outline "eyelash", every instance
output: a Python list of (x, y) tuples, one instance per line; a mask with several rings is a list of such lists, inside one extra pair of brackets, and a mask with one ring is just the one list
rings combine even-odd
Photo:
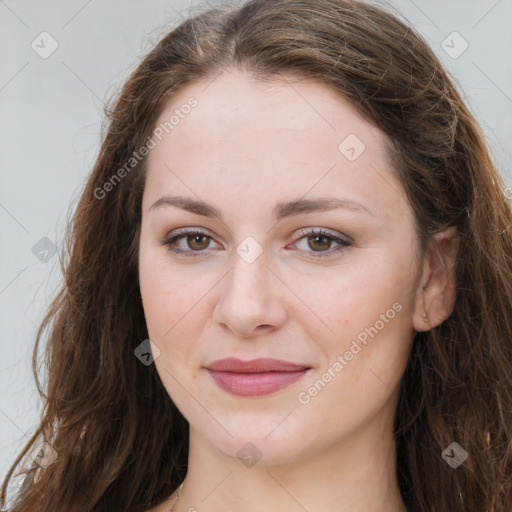
[[(321, 236), (340, 245), (336, 248), (325, 251), (305, 251), (315, 254), (314, 258), (318, 258), (330, 256), (334, 253), (340, 252), (352, 244), (350, 241), (345, 239), (340, 238), (328, 232), (321, 228), (318, 229), (306, 228), (298, 232), (299, 237), (298, 241), (299, 241), (306, 237), (317, 236)], [(196, 235), (204, 236), (213, 240), (213, 238), (203, 231), (196, 229), (180, 229), (177, 234), (169, 238), (164, 238), (159, 241), (164, 245), (167, 246), (167, 250), (172, 253), (182, 255), (188, 257), (195, 257), (202, 256), (207, 249), (203, 250), (190, 250), (186, 251), (172, 247), (172, 244), (185, 237)]]

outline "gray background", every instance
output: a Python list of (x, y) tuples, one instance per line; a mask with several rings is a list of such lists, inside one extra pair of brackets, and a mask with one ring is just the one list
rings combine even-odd
[[(35, 429), (41, 405), (31, 371), (31, 355), (37, 327), (61, 278), (58, 259), (44, 237), (58, 248), (63, 243), (65, 222), (75, 205), (85, 178), (90, 170), (99, 146), (103, 104), (116, 92), (144, 52), (187, 13), (191, 3), (180, 0), (72, 0), (30, 1), (0, 0), (0, 168), (2, 185), (0, 189), (0, 306), (1, 324), (0, 361), (0, 479), (4, 476), (15, 455)], [(512, 0), (414, 0), (393, 0), (386, 4), (399, 11), (429, 42), (456, 79), (470, 107), (482, 125), (507, 184), (512, 186)], [(44, 60), (31, 46), (32, 41), (39, 52), (49, 51), (52, 41), (46, 36), (39, 36), (46, 30), (58, 44), (58, 49)], [(465, 45), (463, 38), (470, 46), (458, 57)], [(201, 3), (194, 2), (194, 12)]]

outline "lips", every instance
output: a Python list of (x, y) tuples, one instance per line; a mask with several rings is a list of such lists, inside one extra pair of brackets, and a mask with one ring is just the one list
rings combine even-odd
[(208, 372), (219, 387), (225, 391), (238, 396), (253, 397), (271, 394), (292, 384), (304, 376), (311, 367), (308, 366), (270, 358), (266, 358), (244, 361), (232, 357), (215, 361), (205, 366)]

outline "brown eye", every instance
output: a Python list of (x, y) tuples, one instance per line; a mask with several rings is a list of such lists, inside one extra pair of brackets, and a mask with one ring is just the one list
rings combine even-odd
[(199, 234), (195, 234), (187, 236), (187, 246), (193, 250), (202, 250), (208, 248), (210, 242), (209, 238), (205, 235)]
[(345, 239), (343, 235), (334, 234), (327, 231), (322, 228), (306, 228), (299, 231), (297, 235), (299, 238), (295, 244), (298, 249), (305, 253), (313, 254), (315, 258), (333, 256), (337, 253), (340, 253), (352, 244), (351, 239)]
[(169, 251), (176, 254), (184, 256), (200, 256), (205, 255), (210, 252), (211, 249), (218, 249), (219, 245), (211, 236), (204, 232), (195, 229), (193, 230), (182, 230), (174, 236), (161, 239), (162, 245), (166, 246)]
[(315, 251), (324, 251), (329, 249), (333, 241), (333, 240), (324, 236), (320, 235), (316, 235), (308, 237), (308, 243), (309, 247)]

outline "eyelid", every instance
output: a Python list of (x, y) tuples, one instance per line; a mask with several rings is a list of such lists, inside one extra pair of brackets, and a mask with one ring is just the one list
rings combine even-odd
[(354, 244), (352, 238), (337, 232), (333, 233), (326, 229), (321, 227), (309, 227), (300, 229), (295, 235), (296, 240), (292, 244), (296, 244), (306, 237), (313, 236), (319, 236), (324, 237), (338, 244), (336, 247), (323, 251), (301, 251), (307, 258), (314, 259), (327, 258), (338, 255)]
[[(302, 251), (313, 254), (315, 258), (330, 256), (339, 252), (351, 245), (354, 241), (349, 237), (337, 232), (333, 232), (321, 227), (309, 227), (298, 230), (294, 235), (295, 240), (293, 245), (308, 236), (322, 236), (338, 244), (336, 248), (331, 248), (325, 251)], [(218, 244), (214, 237), (206, 228), (194, 227), (179, 228), (170, 234), (164, 237), (159, 240), (161, 244), (167, 246), (168, 251), (180, 255), (196, 257), (206, 254), (213, 249), (195, 250), (185, 250), (171, 247), (175, 241), (191, 235), (202, 235)]]
[[(352, 243), (353, 241), (350, 237), (341, 233), (332, 231), (322, 227), (308, 227), (306, 228), (301, 228), (293, 234), (294, 238), (318, 233)], [(179, 228), (165, 237), (165, 240), (176, 237), (180, 235), (199, 234), (203, 234), (215, 240), (216, 237), (206, 228), (198, 227), (190, 227), (186, 228)]]
[(206, 236), (214, 240), (218, 238), (212, 234), (207, 228), (199, 227), (187, 227), (185, 228), (178, 228), (169, 234), (164, 237), (167, 240), (178, 237), (182, 235), (201, 234)]
[(349, 243), (353, 243), (353, 239), (347, 235), (340, 233), (336, 231), (332, 231), (322, 227), (310, 227), (306, 228), (302, 228), (297, 231), (294, 236), (298, 236), (301, 238), (308, 235), (311, 236), (316, 234), (320, 234), (340, 241), (341, 242)]
[(187, 228), (179, 228), (159, 239), (162, 244), (169, 243), (170, 241), (186, 237), (192, 235), (202, 235), (217, 243), (217, 236), (214, 236), (208, 229), (199, 227), (191, 227)]

